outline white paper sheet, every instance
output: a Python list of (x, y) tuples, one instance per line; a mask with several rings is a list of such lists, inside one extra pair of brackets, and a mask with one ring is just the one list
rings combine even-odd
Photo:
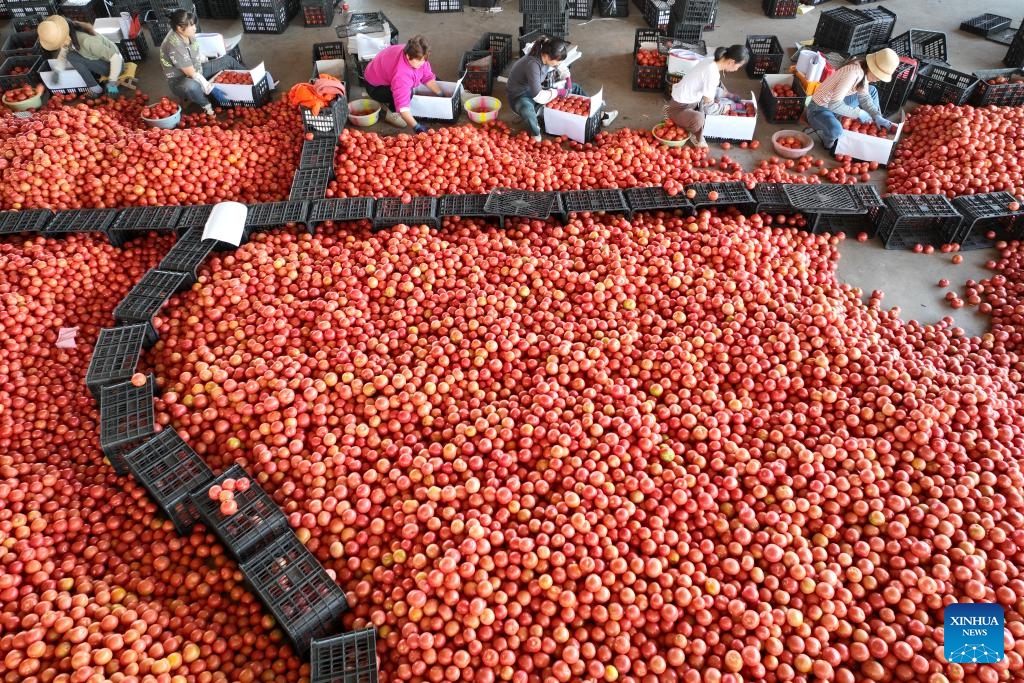
[(202, 239), (214, 239), (237, 246), (240, 244), (244, 231), (248, 209), (246, 205), (238, 202), (229, 201), (220, 203), (214, 206), (204, 228)]

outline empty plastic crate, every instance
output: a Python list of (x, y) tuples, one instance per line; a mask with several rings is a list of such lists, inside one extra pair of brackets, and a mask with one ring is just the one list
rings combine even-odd
[(847, 7), (838, 7), (823, 12), (819, 18), (814, 37), (814, 44), (819, 47), (838, 51), (845, 55), (854, 55), (866, 52), (871, 43), (871, 39), (874, 29), (875, 20), (861, 12)]
[(483, 50), (471, 50), (464, 53), (461, 60), (458, 72), (462, 78), (463, 87), (466, 92), (482, 95), (490, 95), (492, 91), (493, 57), (489, 51)]
[(344, 129), (347, 122), (348, 112), (348, 102), (345, 96), (337, 95), (331, 102), (324, 106), (315, 114), (311, 107), (299, 106), (305, 132), (312, 133), (316, 137), (336, 138)]
[(193, 228), (199, 228), (201, 233), (212, 211), (214, 205), (210, 204), (203, 205), (190, 205), (182, 206), (178, 218), (176, 228), (179, 232), (183, 232)]
[(650, 27), (658, 29), (663, 29), (668, 26), (670, 17), (670, 5), (662, 0), (647, 0), (643, 7), (643, 15), (645, 20)]
[(799, 0), (763, 0), (762, 4), (762, 8), (766, 16), (774, 18), (795, 18), (800, 4)]
[(242, 564), (241, 569), (247, 581), (264, 605), (272, 614), (298, 653), (304, 658), (310, 653), (312, 641), (336, 633), (341, 615), (349, 608), (344, 592), (290, 530), (271, 542), (265, 549)]
[(324, 198), (326, 194), (326, 189), (334, 170), (327, 167), (313, 167), (315, 168), (300, 169), (295, 172), (289, 196), (290, 201), (310, 200)]
[(784, 51), (777, 37), (773, 35), (751, 35), (746, 38), (746, 46), (752, 55), (746, 65), (746, 70), (749, 77), (754, 78), (770, 73), (776, 73), (781, 70)]
[(25, 233), (33, 233), (44, 232), (49, 222), (53, 216), (53, 212), (47, 209), (26, 209), (24, 210), (0, 212), (0, 235), (7, 235)]
[(955, 239), (962, 217), (951, 202), (943, 195), (890, 195), (884, 198), (885, 205), (882, 209), (878, 219), (878, 236), (883, 242), (886, 249), (905, 249), (912, 248), (917, 244), (937, 246), (951, 242)]
[(670, 19), (669, 24), (664, 29), (667, 35), (683, 42), (692, 44), (701, 42), (703, 33), (705, 29), (704, 24), (675, 22)]
[(324, 60), (343, 59), (347, 56), (344, 42), (338, 41), (331, 42), (315, 43), (312, 48), (312, 61)]
[(333, 168), (337, 146), (337, 139), (330, 137), (315, 137), (311, 140), (304, 140), (300, 157), (299, 168), (306, 168), (326, 166)]
[(428, 13), (462, 12), (463, 9), (461, 0), (425, 0), (424, 11)]
[[(730, 205), (736, 206), (742, 210), (751, 211), (755, 208), (757, 203), (754, 197), (742, 182), (704, 182), (687, 185), (687, 189), (694, 189), (697, 195), (690, 200), (696, 208)], [(713, 191), (717, 193), (717, 197), (713, 200), (708, 195)]]
[(958, 196), (951, 202), (963, 218), (953, 242), (960, 244), (962, 249), (986, 248), (992, 246), (992, 240), (986, 233), (995, 232), (995, 239), (1015, 240), (1021, 238), (1024, 230), (1024, 211), (1008, 209), (1011, 203), (1019, 203), (1013, 195), (1007, 192), (997, 192)]
[(1003, 63), (1008, 67), (1024, 67), (1024, 20), (1021, 25), (1011, 43), (1003, 59)]
[(633, 218), (636, 212), (643, 211), (682, 211), (688, 214), (692, 214), (694, 207), (691, 201), (682, 194), (671, 195), (660, 186), (630, 188), (623, 190), (624, 198), (629, 208), (629, 219)]
[(519, 12), (525, 15), (532, 14), (541, 14), (564, 13), (568, 11), (569, 5), (569, 0), (519, 0)]
[(884, 114), (889, 115), (899, 111), (905, 104), (915, 83), (918, 69), (918, 61), (910, 57), (900, 56), (900, 61), (892, 77), (889, 82), (877, 81), (874, 84), (878, 92), (880, 109)]
[[(1024, 70), (1017, 68), (976, 71), (972, 75), (979, 80), (970, 98), (971, 103), (977, 106), (995, 105), (1006, 106), (1018, 106), (1024, 104)], [(1002, 78), (1002, 82), (994, 83), (988, 82)]]
[(129, 292), (114, 309), (114, 319), (120, 323), (149, 323), (171, 296), (187, 287), (187, 275), (181, 272), (165, 271), (155, 268), (149, 271)]
[(310, 683), (378, 683), (379, 678), (376, 653), (376, 630), (372, 627), (331, 637), (311, 640), (311, 664)]
[(315, 229), (319, 226), (333, 227), (335, 223), (368, 220), (373, 217), (374, 207), (374, 200), (369, 197), (356, 197), (352, 198), (330, 198), (312, 202), (308, 222), (311, 229)]
[(559, 209), (557, 192), (542, 192), (504, 188), (495, 188), (488, 195), (484, 207), (486, 212), (499, 217), (499, 226), (504, 227), (505, 218), (510, 216), (544, 220), (550, 217), (552, 213)]
[(136, 371), (140, 355), (145, 343), (147, 332), (147, 324), (135, 324), (101, 329), (95, 344), (86, 375), (85, 383), (95, 399), (99, 401), (102, 387), (127, 381)]
[(248, 210), (246, 218), (246, 229), (255, 230), (298, 224), (306, 224), (309, 207), (308, 201), (283, 201), (247, 205)]
[(108, 228), (107, 232), (110, 243), (120, 247), (129, 239), (143, 235), (151, 231), (166, 232), (174, 231), (177, 227), (177, 223), (181, 210), (178, 206), (159, 206), (157, 207), (132, 207), (121, 210)]
[[(792, 74), (765, 74), (762, 78), (761, 90), (759, 99), (761, 111), (770, 124), (798, 122), (805, 109), (806, 95), (799, 81)], [(795, 93), (791, 96), (778, 96), (772, 88), (776, 86), (789, 86)]]
[(857, 10), (874, 20), (872, 31), (870, 38), (870, 45), (881, 45), (889, 42), (898, 15), (883, 7), (871, 7)]
[(783, 184), (782, 190), (790, 204), (799, 211), (805, 213), (854, 214), (864, 212), (857, 197), (849, 186), (845, 185), (823, 184)]
[(512, 61), (512, 54), (513, 36), (510, 34), (489, 32), (484, 34), (475, 44), (473, 50), (486, 50), (491, 53), (494, 60), (493, 69), (493, 74), (498, 75), (502, 74), (506, 68)]
[(396, 197), (381, 198), (376, 200), (374, 209), (373, 226), (375, 230), (391, 227), (400, 224), (412, 226), (421, 225), (429, 225), (435, 228), (440, 228), (440, 223), (437, 208), (437, 199), (433, 197), (417, 196), (407, 203)]
[[(256, 478), (235, 464), (210, 481), (192, 489), (191, 496), (205, 526), (215, 533), (232, 555), (240, 562), (250, 559), (276, 540), (284, 536), (294, 537), (285, 514), (261, 487)], [(248, 479), (249, 485), (245, 491), (235, 490), (233, 496), (238, 508), (234, 514), (226, 516), (221, 513), (219, 500), (211, 500), (209, 492), (213, 485), (222, 486), (226, 479)]]
[(104, 233), (113, 221), (118, 211), (117, 209), (89, 209), (85, 210), (70, 210), (57, 212), (41, 229), (43, 236), (54, 237), (67, 234), (95, 232)]
[(233, 0), (202, 0), (196, 4), (196, 9), (200, 18), (217, 19), (237, 19), (239, 14), (239, 8), (237, 3)]
[(163, 258), (158, 266), (161, 270), (185, 273), (189, 276), (187, 280), (189, 286), (198, 279), (198, 270), (215, 247), (218, 241), (211, 239), (202, 239), (203, 229), (198, 227), (186, 231), (180, 235), (176, 242)]
[(438, 215), (442, 217), (483, 217), (492, 215), (485, 208), (488, 194), (457, 194), (455, 195), (444, 195), (438, 199)]
[(887, 45), (900, 55), (912, 57), (920, 61), (947, 62), (946, 35), (942, 32), (917, 29), (912, 29), (892, 38)]
[(594, 0), (569, 0), (568, 7), (569, 17), (573, 19), (591, 19), (593, 15), (593, 8)]
[(910, 94), (911, 99), (922, 104), (951, 104), (960, 105), (966, 103), (979, 82), (977, 78), (972, 75), (957, 71), (951, 68), (936, 64), (926, 63), (919, 70)]
[(178, 434), (173, 428), (167, 428), (130, 452), (125, 457), (126, 467), (151, 496), (161, 510), (172, 522), (180, 534), (187, 535), (201, 517), (189, 492), (212, 481), (215, 475), (210, 468)]
[(985, 36), (990, 34), (1010, 27), (1011, 18), (989, 13), (985, 13), (962, 22), (959, 27), (961, 30), (978, 35)]
[(102, 387), (100, 395), (100, 447), (117, 473), (124, 476), (127, 472), (124, 456), (153, 435), (155, 431), (154, 405), (155, 379), (149, 374), (146, 384), (140, 387), (128, 382), (123, 382)]
[(590, 190), (567, 191), (559, 194), (560, 209), (564, 221), (568, 221), (573, 213), (618, 213), (629, 214), (630, 210), (620, 189), (595, 189)]
[(775, 214), (782, 213), (790, 214), (798, 212), (790, 203), (784, 191), (784, 183), (760, 182), (755, 187), (753, 191), (754, 197), (757, 203), (756, 212), (763, 213)]
[(682, 23), (708, 25), (713, 19), (719, 0), (676, 0), (670, 9), (670, 18)]
[(287, 8), (281, 4), (277, 9), (269, 11), (257, 11), (245, 9), (240, 12), (244, 32), (251, 33), (280, 34), (286, 30), (288, 23)]
[(553, 37), (566, 38), (569, 30), (569, 21), (568, 12), (560, 14), (537, 14), (523, 15), (521, 29), (520, 27), (521, 34), (536, 31)]

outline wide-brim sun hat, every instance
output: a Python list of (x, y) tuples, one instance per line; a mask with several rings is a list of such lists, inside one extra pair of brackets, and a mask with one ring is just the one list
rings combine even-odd
[(52, 15), (40, 23), (37, 28), (38, 41), (41, 47), (48, 51), (53, 51), (58, 50), (65, 45), (70, 35), (70, 28), (68, 23), (64, 17), (57, 15)]
[(876, 52), (867, 55), (866, 60), (869, 69), (873, 75), (883, 82), (890, 82), (895, 71), (899, 65), (899, 57), (895, 51), (890, 48), (885, 48)]

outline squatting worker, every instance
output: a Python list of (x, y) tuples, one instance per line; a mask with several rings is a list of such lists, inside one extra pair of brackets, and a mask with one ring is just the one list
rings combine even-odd
[(412, 127), (416, 133), (426, 132), (427, 128), (417, 122), (411, 112), (411, 103), (413, 92), (420, 84), (424, 85), (437, 96), (443, 95), (442, 89), (438, 83), (428, 60), (429, 46), (424, 36), (415, 34), (405, 45), (391, 45), (379, 52), (366, 67), (364, 78), (368, 95), (389, 109), (385, 116), (385, 121), (398, 128)]
[(876, 52), (853, 59), (838, 69), (822, 83), (818, 87), (813, 94), (806, 113), (808, 122), (819, 134), (825, 147), (832, 153), (843, 130), (839, 117), (855, 118), (862, 123), (873, 123), (880, 128), (893, 129), (895, 125), (883, 116), (880, 110), (877, 88), (870, 83), (876, 81), (889, 82), (899, 64), (899, 58), (896, 52), (888, 47)]
[(106, 90), (109, 95), (117, 95), (119, 91), (117, 82), (123, 67), (123, 58), (116, 44), (107, 38), (96, 33), (92, 25), (69, 20), (59, 15), (51, 15), (37, 26), (38, 40), (41, 47), (48, 52), (57, 52), (57, 65), (52, 77), (59, 83), (61, 72), (71, 67), (82, 77), (91, 95), (100, 95), (103, 91), (96, 78), (107, 76)]
[[(561, 65), (567, 56), (569, 43), (561, 39), (543, 35), (534, 42), (529, 52), (514, 63), (511, 67), (506, 85), (506, 89), (513, 111), (523, 119), (532, 138), (538, 142), (542, 140), (538, 113), (542, 107), (560, 97), (564, 97), (570, 94), (586, 96), (584, 89), (577, 83), (573, 82), (568, 68)], [(611, 110), (602, 113), (602, 125), (607, 126), (616, 118), (618, 111)], [(551, 80), (552, 75), (556, 83), (565, 83), (560, 87), (544, 87), (545, 82)]]
[(208, 79), (223, 70), (245, 70), (244, 66), (233, 57), (223, 56), (210, 60), (202, 55), (196, 37), (196, 15), (185, 10), (175, 10), (169, 17), (172, 29), (167, 35), (160, 47), (160, 61), (171, 92), (185, 103), (192, 102), (209, 115), (215, 114), (207, 95), (211, 94), (214, 88)]
[(750, 51), (743, 45), (736, 44), (729, 47), (718, 47), (713, 55), (700, 61), (679, 81), (672, 88), (670, 101), (666, 108), (666, 114), (673, 123), (687, 131), (690, 136), (689, 141), (696, 147), (708, 147), (703, 135), (705, 116), (724, 113), (730, 105), (722, 102), (723, 99), (738, 101), (738, 97), (729, 92), (721, 83), (721, 72), (734, 72), (746, 64), (750, 57)]

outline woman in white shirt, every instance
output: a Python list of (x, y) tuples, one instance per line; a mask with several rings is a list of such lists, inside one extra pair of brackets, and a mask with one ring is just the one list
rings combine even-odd
[(727, 108), (719, 100), (723, 98), (732, 99), (733, 97), (721, 84), (721, 72), (734, 72), (746, 64), (750, 57), (749, 50), (743, 45), (736, 44), (729, 47), (720, 47), (716, 49), (714, 55), (701, 61), (673, 87), (671, 100), (666, 109), (667, 117), (689, 133), (691, 143), (697, 147), (707, 147), (703, 134), (705, 115), (719, 113)]

